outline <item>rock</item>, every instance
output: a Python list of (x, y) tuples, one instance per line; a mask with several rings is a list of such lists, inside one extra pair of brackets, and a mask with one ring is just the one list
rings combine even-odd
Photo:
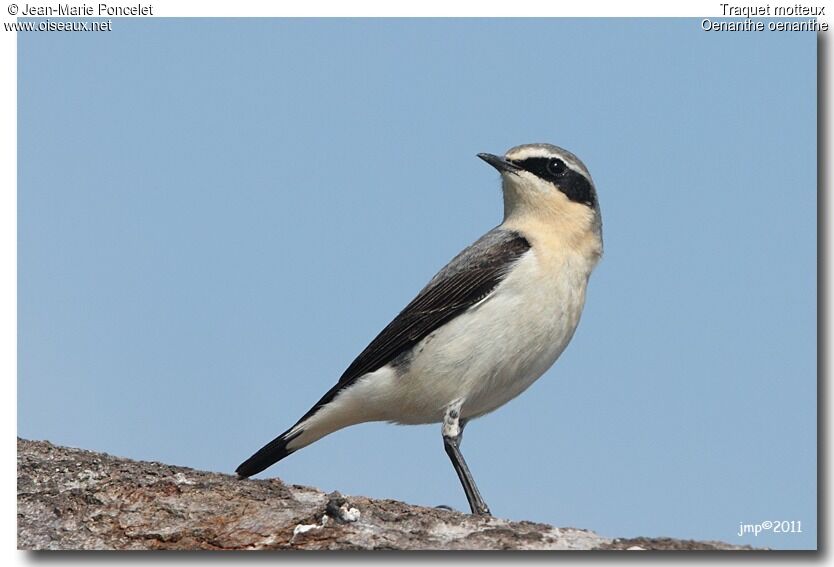
[(277, 549), (337, 550), (532, 549), (745, 549), (725, 543), (643, 538), (610, 540), (587, 530), (479, 517), (443, 509), (419, 507), (396, 501), (323, 493), (313, 488), (286, 484), (280, 480), (239, 480), (235, 476), (194, 470), (155, 462), (141, 462), (88, 451), (57, 446), (45, 441), (18, 440), (18, 548), (32, 550), (221, 549), (238, 550)]

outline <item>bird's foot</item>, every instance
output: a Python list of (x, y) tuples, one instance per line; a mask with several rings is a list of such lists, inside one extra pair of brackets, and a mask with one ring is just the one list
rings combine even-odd
[(477, 507), (472, 509), (472, 514), (477, 516), (492, 517), (492, 515), (488, 507), (485, 504), (481, 507)]

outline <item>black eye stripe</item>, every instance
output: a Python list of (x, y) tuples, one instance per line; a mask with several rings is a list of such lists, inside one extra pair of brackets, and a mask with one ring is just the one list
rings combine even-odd
[(548, 164), (551, 160), (549, 158), (541, 157), (534, 157), (518, 161), (514, 161), (515, 164), (543, 179), (552, 180), (553, 175), (548, 170)]
[(553, 184), (572, 201), (586, 204), (593, 207), (596, 202), (596, 196), (592, 185), (584, 175), (568, 167), (562, 160), (558, 160), (562, 165), (552, 163), (552, 158), (540, 157), (533, 157), (522, 160), (512, 160), (512, 162), (527, 171)]

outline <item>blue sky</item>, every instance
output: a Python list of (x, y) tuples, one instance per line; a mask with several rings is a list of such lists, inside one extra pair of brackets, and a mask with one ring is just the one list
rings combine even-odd
[[(530, 390), (498, 411), (468, 425), (463, 451), (493, 514), (591, 529), (608, 536), (675, 536), (789, 549), (816, 546), (816, 36), (805, 33), (707, 33), (695, 19), (397, 20), (115, 20), (112, 32), (18, 34), (19, 324), (18, 435), (117, 454), (230, 473), (240, 461), (298, 419), (337, 379), (354, 357), (448, 259), (502, 219), (498, 176), (474, 155), (538, 140), (562, 146), (581, 156), (595, 179), (602, 209), (606, 251), (591, 280), (583, 322), (562, 358)], [(464, 495), (442, 448), (439, 427), (366, 424), (335, 433), (269, 469), (265, 475), (329, 490), (467, 509)], [(737, 537), (739, 523), (801, 520), (803, 533)]]

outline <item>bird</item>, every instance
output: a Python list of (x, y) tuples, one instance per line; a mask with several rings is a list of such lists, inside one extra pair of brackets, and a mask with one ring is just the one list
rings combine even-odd
[(337, 430), (363, 422), (382, 421), (400, 424), (440, 423), (444, 448), (459, 479), (473, 515), (492, 515), (461, 453), (462, 434), (467, 423), (497, 409), (526, 390), (558, 359), (575, 333), (584, 307), (589, 277), (603, 254), (602, 221), (595, 185), (585, 164), (571, 152), (545, 142), (513, 146), (502, 156), (482, 152), (476, 155), (500, 173), (504, 210), (503, 221), (458, 254), (438, 272), (405, 308), (382, 330), (346, 369), (337, 382), (291, 427), (248, 458), (235, 470), (241, 479), (258, 474), (285, 457)]

